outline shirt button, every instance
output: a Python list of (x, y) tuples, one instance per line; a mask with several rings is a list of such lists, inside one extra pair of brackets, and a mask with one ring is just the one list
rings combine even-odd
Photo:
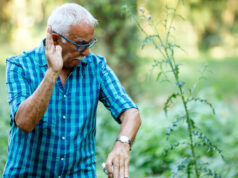
[(63, 159), (65, 158), (61, 158), (61, 161), (65, 160)]
[(64, 119), (67, 117), (64, 115), (63, 118)]
[(65, 140), (65, 137), (62, 137), (62, 140)]
[(64, 98), (66, 98), (66, 95), (64, 95)]

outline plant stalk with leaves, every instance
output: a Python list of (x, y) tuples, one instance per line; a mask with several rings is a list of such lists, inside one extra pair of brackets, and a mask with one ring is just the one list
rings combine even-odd
[[(176, 48), (183, 49), (173, 42), (171, 35), (171, 31), (175, 29), (172, 25), (175, 18), (178, 17), (184, 19), (180, 15), (176, 13), (178, 7), (180, 2), (185, 3), (181, 0), (178, 0), (176, 4), (175, 8), (169, 8), (166, 4), (165, 9), (165, 19), (156, 24), (150, 15), (146, 15), (145, 9), (141, 7), (140, 10), (141, 15), (140, 18), (135, 20), (137, 25), (140, 29), (146, 36), (146, 37), (142, 44), (142, 48), (149, 42), (151, 42), (155, 49), (158, 50), (161, 55), (162, 60), (156, 60), (152, 68), (150, 74), (155, 67), (159, 67), (160, 70), (157, 76), (157, 81), (162, 76), (167, 77), (167, 72), (172, 72), (176, 84), (177, 92), (171, 94), (166, 101), (164, 107), (164, 111), (167, 117), (167, 111), (170, 104), (173, 100), (180, 97), (184, 111), (184, 115), (178, 117), (169, 127), (167, 133), (167, 137), (172, 132), (180, 121), (185, 119), (186, 122), (189, 141), (188, 142), (178, 143), (170, 147), (170, 151), (174, 149), (180, 145), (187, 145), (190, 150), (191, 154), (189, 157), (183, 159), (178, 165), (176, 170), (173, 175), (174, 178), (178, 170), (186, 169), (187, 177), (191, 177), (192, 173), (191, 168), (193, 165), (194, 175), (198, 178), (204, 173), (207, 175), (215, 177), (219, 177), (217, 173), (207, 168), (203, 168), (198, 157), (197, 156), (195, 147), (202, 146), (206, 146), (210, 149), (216, 151), (223, 157), (220, 150), (214, 145), (211, 142), (197, 127), (191, 117), (190, 110), (188, 109), (188, 105), (190, 101), (200, 102), (208, 105), (212, 110), (215, 115), (215, 111), (213, 107), (207, 100), (196, 97), (188, 97), (185, 93), (185, 83), (180, 79), (179, 70), (180, 65), (176, 63), (175, 57), (174, 53)], [(141, 24), (143, 19), (152, 29), (153, 33), (148, 34)], [(158, 24), (162, 24), (164, 29), (165, 34), (164, 35), (158, 32), (157, 27)], [(202, 142), (198, 142), (199, 139)]]

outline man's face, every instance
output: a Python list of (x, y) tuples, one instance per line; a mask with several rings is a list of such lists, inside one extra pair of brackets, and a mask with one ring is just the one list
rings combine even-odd
[[(67, 41), (64, 44), (62, 41), (59, 36), (58, 44), (62, 47), (62, 55), (64, 63), (63, 64), (63, 68), (72, 68), (76, 66), (80, 63), (80, 60), (78, 60), (75, 58), (82, 57), (82, 58), (89, 55), (89, 48), (86, 48), (85, 50), (81, 52), (77, 51), (77, 46)], [(80, 45), (85, 44), (87, 44), (93, 41), (94, 37), (94, 27), (93, 25), (89, 25), (85, 23), (78, 23), (80, 24), (73, 25), (70, 27), (69, 34), (67, 37), (67, 38), (76, 43)]]

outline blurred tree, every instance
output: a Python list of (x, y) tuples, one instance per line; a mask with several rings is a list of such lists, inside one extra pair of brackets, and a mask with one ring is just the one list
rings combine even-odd
[[(180, 14), (191, 23), (192, 27), (196, 34), (196, 43), (200, 50), (207, 51), (211, 48), (215, 46), (220, 46), (226, 48), (228, 47), (233, 48), (238, 45), (238, 41), (234, 38), (234, 34), (238, 33), (238, 0), (219, 0), (219, 2), (215, 0), (185, 0), (185, 6), (179, 10), (182, 12)], [(164, 14), (165, 16), (163, 9), (166, 1), (144, 0), (138, 0), (138, 4), (147, 8), (153, 17), (160, 19)], [(175, 3), (171, 0), (168, 3), (169, 7), (174, 7)], [(184, 36), (187, 34), (178, 34)], [(184, 23), (178, 18), (181, 23)]]
[(93, 0), (89, 0), (85, 1), (82, 1), (82, 3), (91, 10), (91, 11), (99, 21), (99, 30), (97, 34), (102, 40), (103, 42), (97, 45), (102, 45), (101, 47), (106, 48), (106, 57), (108, 62), (112, 67), (117, 74), (127, 91), (133, 96), (136, 92), (132, 92), (134, 83), (133, 83), (136, 76), (135, 68), (138, 64), (137, 55), (136, 49), (138, 48), (138, 35), (136, 26), (134, 22), (130, 21), (123, 12), (122, 7), (126, 5), (133, 13), (137, 13), (136, 7), (138, 1), (132, 1), (110, 0), (98, 0), (96, 4)]
[(1, 0), (0, 3), (0, 12), (1, 10), (0, 17), (0, 32), (1, 40), (6, 41), (4, 40), (8, 41), (9, 40), (11, 35), (12, 25), (10, 22), (11, 14), (9, 10), (9, 6), (11, 5), (12, 1), (13, 0)]
[(209, 1), (202, 0), (198, 1), (192, 1), (189, 3), (190, 9), (190, 13), (189, 19), (192, 23), (197, 33), (198, 39), (198, 45), (200, 49), (205, 50), (209, 49), (211, 47), (222, 44), (222, 40), (220, 35), (221, 33), (222, 27), (221, 14), (224, 9), (225, 4), (226, 0), (222, 0), (217, 3), (218, 2), (213, 0)]

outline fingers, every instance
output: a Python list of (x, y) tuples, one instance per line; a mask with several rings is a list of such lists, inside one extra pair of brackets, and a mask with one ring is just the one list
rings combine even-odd
[(48, 68), (50, 68), (55, 72), (59, 73), (62, 69), (63, 65), (62, 48), (60, 45), (54, 45), (54, 43), (52, 35), (52, 27), (50, 26), (49, 25), (47, 29), (46, 40), (45, 53), (47, 60), (48, 64)]
[(56, 52), (60, 54), (62, 53), (62, 47), (59, 45), (57, 45), (56, 48)]
[(119, 157), (115, 157), (113, 160), (113, 177), (115, 178), (119, 178), (118, 174), (119, 176), (119, 167), (120, 169), (119, 165), (120, 167), (119, 162), (120, 158)]
[(128, 178), (129, 176), (129, 158), (126, 158), (125, 161), (125, 178)]
[(120, 156), (120, 177), (123, 178), (121, 177), (125, 178), (124, 177), (125, 173), (124, 175), (125, 165), (125, 160), (123, 156)]
[(123, 177), (128, 178), (129, 176), (129, 158), (127, 158), (120, 154), (116, 154), (112, 155), (109, 155), (109, 156), (106, 162), (106, 167), (108, 175), (108, 178), (125, 178)]
[(52, 34), (52, 26), (50, 25), (48, 25), (47, 29), (47, 33)]
[(112, 178), (113, 177), (112, 166), (112, 159), (109, 154), (107, 161), (106, 162), (106, 166), (107, 170), (108, 178)]
[(108, 178), (111, 178), (113, 174), (113, 178), (128, 178), (129, 176), (129, 152), (128, 145), (120, 142), (116, 142), (112, 151), (108, 156), (106, 164), (107, 166), (108, 174)]
[(52, 37), (52, 27), (49, 25), (47, 29), (46, 42), (46, 49), (49, 50), (47, 49), (52, 49), (53, 46), (54, 48), (54, 45)]

